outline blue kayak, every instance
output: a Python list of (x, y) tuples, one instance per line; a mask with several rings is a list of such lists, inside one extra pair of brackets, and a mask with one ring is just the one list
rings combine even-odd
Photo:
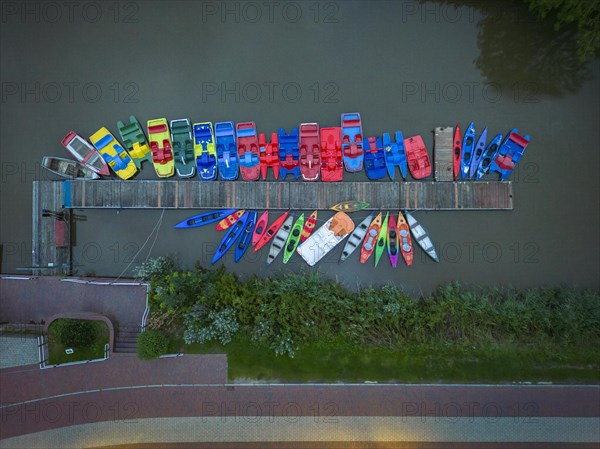
[(202, 226), (213, 223), (219, 221), (224, 218), (236, 211), (236, 209), (223, 209), (219, 210), (215, 210), (201, 214), (190, 217), (172, 227), (176, 228), (193, 228)]
[(475, 140), (475, 129), (474, 124), (472, 121), (469, 126), (464, 135), (463, 142), (461, 164), (461, 178), (464, 179), (466, 178), (469, 172), (474, 150)]
[(251, 243), (253, 233), (256, 222), (256, 211), (252, 211), (249, 215), (244, 228), (243, 232), (241, 233), (235, 249), (235, 262), (237, 263), (243, 256)]
[(469, 179), (473, 178), (482, 159), (485, 151), (487, 138), (487, 134), (488, 128), (486, 127), (479, 138), (475, 147), (470, 166), (469, 175)]
[(483, 157), (477, 169), (476, 176), (476, 180), (481, 179), (484, 175), (488, 173), (490, 165), (494, 158), (501, 144), (503, 135), (502, 133), (499, 133), (491, 140), (487, 147)]
[(244, 231), (246, 222), (249, 216), (249, 212), (245, 212), (243, 216), (232, 225), (229, 230), (225, 236), (219, 244), (217, 250), (212, 259), (211, 264), (216, 263), (229, 249), (237, 239), (242, 233)]
[(395, 142), (391, 143), (391, 137), (389, 133), (383, 133), (383, 142), (385, 159), (386, 163), (387, 171), (391, 179), (394, 180), (395, 174), (395, 167), (399, 168), (403, 178), (406, 179), (407, 173), (407, 162), (402, 131), (396, 131), (395, 136)]

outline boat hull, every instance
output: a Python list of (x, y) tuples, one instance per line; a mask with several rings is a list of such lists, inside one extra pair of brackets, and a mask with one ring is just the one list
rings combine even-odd
[(351, 172), (357, 172), (362, 170), (363, 162), (363, 138), (361, 117), (359, 113), (345, 113), (341, 115), (341, 126), (342, 138), (341, 145), (343, 160), (346, 171)]
[(271, 244), (267, 258), (267, 264), (271, 264), (276, 258), (286, 245), (291, 230), (294, 222), (294, 217), (290, 214), (286, 219), (281, 227), (280, 227), (272, 240)]
[(395, 219), (393, 215), (390, 215), (389, 219), (388, 228), (387, 248), (390, 261), (391, 265), (395, 268), (397, 265), (399, 251), (398, 244), (398, 239), (397, 224)]
[(376, 214), (372, 213), (362, 221), (356, 227), (346, 243), (343, 250), (340, 258), (340, 262), (344, 262), (347, 258), (351, 256), (361, 244), (363, 241), (371, 223), (375, 215)]
[(432, 241), (431, 240), (427, 231), (411, 214), (407, 212), (406, 214), (406, 218), (412, 234), (413, 240), (422, 248), (424, 252), (436, 262), (439, 262), (439, 259)]
[(386, 215), (381, 227), (377, 240), (375, 252), (375, 267), (377, 267), (381, 257), (386, 249), (387, 245), (388, 230), (389, 212)]
[(472, 121), (465, 132), (463, 139), (462, 148), (462, 152), (460, 165), (461, 175), (461, 179), (465, 179), (468, 174), (474, 151), (475, 141), (475, 129), (474, 124)]
[(298, 254), (306, 261), (309, 266), (313, 266), (317, 263), (348, 235), (354, 230), (354, 224), (348, 215), (343, 212), (337, 212), (334, 216), (329, 219), (325, 224), (318, 229), (305, 241), (297, 249)]
[(211, 261), (211, 264), (214, 264), (226, 254), (226, 253), (243, 232), (245, 228), (245, 224), (249, 216), (249, 212), (246, 212), (229, 230), (218, 246), (217, 250)]
[(432, 171), (431, 162), (426, 148), (421, 136), (414, 136), (404, 140), (404, 144), (409, 171), (414, 179), (422, 179), (431, 175)]
[(235, 209), (221, 209), (223, 210), (218, 210), (207, 212), (197, 215), (188, 218), (172, 227), (181, 229), (201, 227), (202, 226), (214, 223), (221, 220), (227, 216), (235, 212)]
[(469, 171), (469, 179), (473, 179), (475, 176), (478, 167), (484, 155), (486, 146), (488, 128), (486, 127), (479, 138), (475, 147)]
[(257, 252), (264, 246), (274, 237), (289, 215), (290, 211), (287, 211), (279, 217), (262, 235), (254, 247), (253, 252)]
[(235, 135), (235, 128), (233, 122), (217, 122), (214, 126), (216, 144), (217, 160), (217, 164), (219, 175), (222, 180), (237, 180), (239, 172), (239, 166), (237, 149)]
[(267, 228), (269, 216), (269, 211), (265, 210), (263, 214), (259, 218), (256, 222), (254, 231), (253, 233), (251, 243), (254, 247), (260, 240)]
[(374, 251), (379, 234), (381, 229), (382, 221), (382, 213), (379, 213), (372, 221), (369, 226), (361, 247), (360, 258), (360, 263), (365, 264), (369, 258)]
[(249, 215), (242, 232), (237, 242), (235, 250), (235, 257), (234, 259), (236, 263), (241, 259), (251, 244), (251, 241), (256, 221), (256, 211), (252, 211)]
[(301, 123), (299, 131), (300, 137), (299, 143), (300, 149), (300, 170), (303, 181), (313, 182), (319, 180), (321, 161), (320, 148), (319, 125), (316, 123)]
[(290, 232), (286, 242), (284, 252), (283, 263), (286, 264), (293, 255), (297, 248), (301, 240), (302, 232), (304, 224), (304, 215), (303, 212), (293, 225)]
[(324, 182), (337, 182), (342, 181), (344, 168), (341, 144), (341, 128), (337, 127), (332, 127), (328, 128), (321, 128), (320, 133), (321, 163), (321, 177)]

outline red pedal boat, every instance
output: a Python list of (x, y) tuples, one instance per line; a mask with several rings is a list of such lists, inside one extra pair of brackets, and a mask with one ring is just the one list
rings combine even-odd
[(317, 210), (315, 210), (309, 217), (305, 223), (302, 232), (300, 239), (300, 242), (304, 242), (311, 235), (314, 230), (317, 220)]
[(426, 148), (421, 136), (414, 136), (404, 140), (405, 150), (409, 169), (414, 179), (422, 179), (431, 175), (432, 169), (430, 159)]
[(301, 123), (299, 132), (300, 158), (300, 168), (302, 179), (305, 181), (315, 181), (319, 178), (321, 163), (319, 140), (319, 127), (317, 123)]
[(254, 230), (251, 241), (252, 246), (256, 245), (264, 233), (267, 227), (269, 215), (268, 210), (265, 211), (256, 222)]
[(453, 171), (454, 178), (455, 180), (460, 173), (460, 166), (462, 154), (462, 139), (460, 130), (460, 126), (457, 124), (455, 129), (453, 147)]
[(279, 152), (278, 137), (277, 133), (272, 133), (270, 143), (266, 143), (265, 133), (259, 133), (259, 146), (260, 168), (262, 178), (266, 181), (268, 168), (272, 168), (274, 179), (278, 180), (279, 174)]
[(343, 175), (343, 161), (341, 145), (341, 127), (331, 127), (329, 128), (321, 128), (320, 132), (321, 150), (321, 172), (322, 180), (326, 182), (333, 182), (342, 181)]
[(240, 170), (243, 181), (251, 181), (258, 180), (260, 175), (260, 166), (259, 155), (258, 138), (254, 122), (246, 122), (242, 123), (236, 123), (236, 129), (237, 145), (239, 160)]
[(254, 247), (253, 253), (255, 253), (268, 243), (275, 235), (279, 229), (283, 224), (291, 211), (288, 210), (277, 219), (263, 234), (258, 241)]

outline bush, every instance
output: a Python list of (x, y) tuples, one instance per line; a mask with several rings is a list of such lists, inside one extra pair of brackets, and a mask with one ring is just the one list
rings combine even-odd
[(141, 359), (148, 360), (154, 359), (167, 352), (169, 341), (166, 335), (159, 331), (149, 329), (139, 334), (137, 341), (137, 351), (138, 355)]
[(64, 346), (69, 347), (80, 348), (90, 346), (97, 337), (96, 329), (91, 321), (87, 320), (63, 319), (57, 319), (52, 325), (54, 331), (59, 340)]

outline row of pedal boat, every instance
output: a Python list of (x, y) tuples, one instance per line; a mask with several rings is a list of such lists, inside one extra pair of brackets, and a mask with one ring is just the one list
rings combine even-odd
[[(415, 180), (431, 177), (432, 163), (421, 135), (404, 138), (403, 132), (384, 133), (380, 136), (363, 138), (362, 120), (359, 113), (343, 113), (339, 127), (320, 128), (318, 123), (302, 123), (288, 134), (283, 127), (276, 133), (272, 133), (268, 142), (264, 133), (258, 133), (255, 123), (211, 122), (192, 123), (186, 118), (168, 121), (164, 118), (148, 120), (146, 128), (148, 137), (135, 116), (130, 116), (128, 124), (118, 121), (117, 125), (122, 143), (104, 126), (90, 136), (90, 143), (73, 131), (69, 132), (61, 142), (76, 160), (45, 156), (41, 164), (54, 173), (67, 178), (97, 179), (114, 173), (122, 179), (130, 179), (140, 170), (144, 161), (151, 162), (159, 178), (167, 178), (176, 174), (183, 179), (197, 177), (204, 182), (219, 179), (227, 181), (237, 180), (239, 174), (244, 181), (267, 179), (269, 168), (275, 179), (285, 179), (290, 175), (297, 180), (335, 182), (342, 181), (344, 172), (355, 173), (364, 170), (369, 179), (377, 180), (387, 177), (394, 181), (397, 171), (405, 181), (410, 174)], [(462, 136), (459, 124), (455, 128), (453, 146), (453, 163), (454, 179), (480, 179), (488, 173), (498, 173), (504, 181), (515, 168), (529, 142), (529, 136), (521, 136), (516, 128), (504, 136), (498, 133), (488, 144), (486, 127), (477, 139), (475, 127), (472, 122)]]
[(400, 255), (409, 267), (413, 262), (413, 242), (417, 243), (434, 261), (439, 262), (435, 248), (426, 230), (409, 212), (390, 213), (374, 212), (370, 214), (356, 225), (347, 213), (338, 211), (320, 227), (316, 229), (318, 212), (314, 211), (305, 220), (305, 214), (301, 213), (296, 219), (292, 211), (286, 211), (269, 225), (269, 210), (264, 211), (259, 217), (257, 211), (223, 209), (203, 213), (190, 217), (174, 226), (174, 228), (185, 229), (194, 228), (215, 223), (217, 231), (226, 231), (211, 261), (213, 265), (234, 246), (234, 259), (236, 264), (252, 245), (254, 254), (270, 243), (267, 261), (270, 265), (282, 252), (285, 265), (296, 252), (312, 267), (348, 236), (339, 261), (343, 262), (360, 248), (359, 262), (365, 264), (374, 254), (374, 266), (378, 265), (383, 254), (387, 253), (392, 266), (396, 268)]

